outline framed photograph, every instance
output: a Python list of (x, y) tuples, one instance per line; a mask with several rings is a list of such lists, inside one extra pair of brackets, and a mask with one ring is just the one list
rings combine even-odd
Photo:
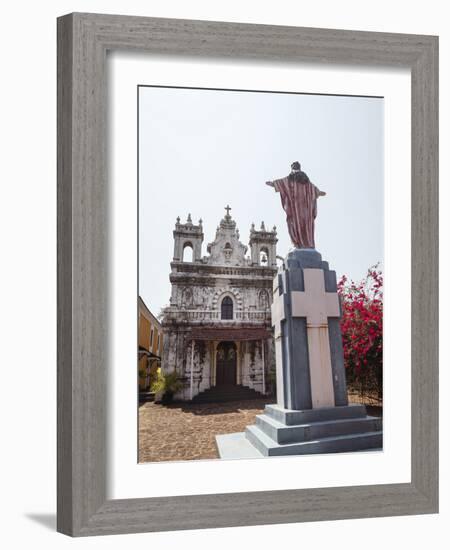
[(58, 531), (74, 536), (251, 525), (438, 512), (438, 188), (438, 38), (427, 36), (72, 13), (58, 19)]

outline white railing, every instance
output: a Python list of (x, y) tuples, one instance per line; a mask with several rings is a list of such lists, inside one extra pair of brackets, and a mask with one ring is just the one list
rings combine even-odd
[(183, 318), (189, 321), (221, 321), (225, 322), (244, 321), (262, 321), (270, 319), (270, 310), (234, 311), (234, 318), (227, 320), (221, 319), (221, 310), (200, 310), (196, 309), (194, 310), (178, 310), (172, 313), (178, 318)]
[(248, 321), (261, 320), (270, 319), (270, 311), (260, 310), (262, 311), (237, 311), (235, 312), (235, 316), (236, 320), (250, 320)]

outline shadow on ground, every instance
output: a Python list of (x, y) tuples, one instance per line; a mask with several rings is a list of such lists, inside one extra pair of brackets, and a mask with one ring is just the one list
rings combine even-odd
[(24, 516), (35, 522), (52, 531), (56, 531), (56, 514), (33, 513), (29, 513)]
[(195, 404), (183, 402), (175, 402), (165, 406), (166, 408), (175, 409), (179, 409), (183, 412), (188, 412), (195, 415), (211, 415), (237, 412), (244, 410), (252, 410), (256, 408), (264, 409), (265, 405), (273, 403), (276, 401), (267, 398), (263, 399), (258, 398), (258, 399), (232, 402), (232, 401), (221, 403), (201, 403)]
[[(244, 410), (251, 410), (257, 408), (264, 409), (265, 405), (277, 403), (275, 399), (265, 398), (252, 399), (254, 400), (238, 401), (234, 402), (232, 401), (221, 403), (192, 403), (179, 401), (164, 405), (158, 404), (165, 409), (178, 409), (183, 412), (188, 412), (195, 415), (211, 415), (238, 412)], [(367, 414), (370, 416), (383, 417), (383, 407), (376, 405), (366, 405)]]

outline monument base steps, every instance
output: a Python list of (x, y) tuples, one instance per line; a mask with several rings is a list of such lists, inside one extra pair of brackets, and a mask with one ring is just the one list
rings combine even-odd
[(277, 421), (266, 415), (260, 415), (256, 417), (256, 427), (272, 439), (279, 444), (283, 444), (316, 440), (321, 438), (381, 431), (382, 425), (381, 419), (373, 417), (369, 417), (359, 419), (339, 420), (328, 421), (297, 425), (298, 426), (287, 426)]
[(249, 441), (264, 456), (296, 455), (318, 453), (346, 452), (364, 450), (382, 447), (382, 418), (367, 416), (365, 406), (361, 405), (353, 405), (297, 411), (286, 410), (276, 405), (267, 405), (264, 414), (256, 416), (256, 424), (246, 428), (245, 435)]
[(353, 404), (344, 406), (326, 407), (314, 409), (296, 410), (285, 409), (275, 404), (265, 406), (265, 414), (273, 418), (286, 425), (295, 425), (313, 422), (317, 422), (331, 420), (358, 418), (366, 418), (366, 409), (364, 405)]
[(258, 450), (263, 456), (278, 456), (295, 455), (316, 454), (360, 451), (382, 447), (382, 431), (358, 434), (344, 435), (333, 437), (328, 437), (315, 440), (296, 443), (282, 444), (277, 443), (256, 426), (248, 426), (246, 430), (246, 437)]
[(361, 405), (353, 405), (297, 411), (284, 409), (276, 405), (268, 405), (263, 414), (257, 416), (255, 425), (247, 426), (245, 432), (216, 437), (220, 458), (247, 458), (258, 455), (252, 454), (252, 448), (262, 456), (276, 456), (365, 451), (382, 449), (382, 418), (367, 416), (365, 406)]

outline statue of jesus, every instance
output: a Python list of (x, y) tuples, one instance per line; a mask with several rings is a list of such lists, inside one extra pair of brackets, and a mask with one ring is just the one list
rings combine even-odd
[(300, 163), (296, 161), (291, 166), (291, 171), (289, 175), (284, 178), (272, 181), (267, 181), (266, 184), (274, 188), (276, 192), (280, 192), (282, 205), (286, 213), (286, 218), (289, 234), (293, 245), (297, 248), (315, 248), (314, 231), (314, 225), (317, 212), (317, 197), (326, 195), (326, 193), (320, 190), (311, 182), (306, 174), (301, 169)]

